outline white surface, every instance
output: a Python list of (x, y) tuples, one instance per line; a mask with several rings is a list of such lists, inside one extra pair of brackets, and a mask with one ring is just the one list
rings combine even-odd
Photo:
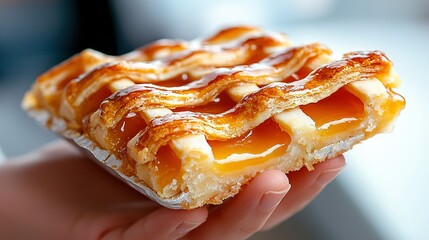
[(291, 28), (283, 27), (279, 28), (289, 33), (296, 42), (307, 42), (316, 39), (328, 45), (337, 53), (343, 53), (352, 50), (383, 50), (393, 62), (403, 82), (401, 87), (397, 91), (407, 99), (407, 105), (398, 120), (394, 132), (390, 134), (380, 135), (355, 148), (346, 155), (348, 166), (340, 177), (341, 182), (368, 218), (376, 227), (385, 239), (426, 239), (429, 234), (429, 163), (427, 156), (429, 128), (428, 124), (429, 114), (429, 81), (428, 77), (429, 63), (429, 23), (424, 24), (415, 22), (337, 22), (295, 26)]

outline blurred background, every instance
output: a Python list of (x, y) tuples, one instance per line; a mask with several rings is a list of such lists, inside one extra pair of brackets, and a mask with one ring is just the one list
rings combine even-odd
[(158, 38), (180, 38), (188, 40), (213, 33), (222, 27), (240, 24), (252, 24), (287, 33), (297, 43), (319, 41), (328, 45), (340, 56), (344, 52), (355, 50), (382, 50), (391, 58), (404, 83), (398, 91), (407, 98), (407, 106), (398, 120), (394, 133), (374, 137), (346, 154), (348, 165), (338, 178), (306, 209), (288, 221), (272, 230), (257, 235), (252, 239), (429, 239), (429, 162), (427, 158), (429, 109), (428, 78), (429, 60), (429, 0), (359, 0), (304, 0), (264, 1), (260, 0), (174, 1), (160, 0), (156, 1), (118, 0), (105, 1), (61, 0), (1, 0), (0, 8), (0, 160), (22, 154), (57, 137), (41, 129), (20, 110), (20, 102), (23, 95), (37, 76), (61, 61), (86, 48), (91, 48), (113, 55), (125, 53)]

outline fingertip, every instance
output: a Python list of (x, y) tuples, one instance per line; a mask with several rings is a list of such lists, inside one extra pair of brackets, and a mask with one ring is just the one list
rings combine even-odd
[(187, 210), (178, 210), (178, 214), (182, 214), (182, 220), (180, 224), (176, 226), (176, 227), (173, 232), (174, 237), (178, 237), (179, 238), (185, 235), (194, 229), (198, 227), (206, 221), (208, 216), (208, 209), (205, 207), (195, 208), (197, 209)]
[(336, 157), (331, 159), (324, 164), (319, 167), (319, 172), (320, 172), (315, 182), (317, 186), (323, 188), (331, 182), (337, 177), (340, 172), (345, 166), (346, 165), (344, 155), (340, 155)]
[(156, 219), (163, 219), (166, 221), (170, 221), (176, 222), (169, 225), (175, 225), (173, 224), (179, 225), (184, 222), (192, 222), (196, 223), (197, 222), (202, 223), (207, 220), (208, 215), (208, 211), (206, 207), (202, 207), (198, 208), (189, 210), (182, 209), (178, 210), (175, 210), (164, 208), (158, 210), (154, 213), (150, 214), (156, 215)]
[(316, 165), (315, 166), (315, 174), (322, 174), (325, 172), (338, 172), (342, 170), (345, 167), (346, 163), (345, 159), (343, 155), (340, 155), (333, 158), (325, 160), (324, 162), (319, 163)]
[(262, 195), (260, 199), (258, 207), (259, 211), (267, 213), (271, 213), (277, 206), (283, 198), (287, 193), (291, 187), (289, 183), (288, 177), (282, 172), (278, 170), (270, 170), (260, 174), (255, 180), (253, 184), (260, 184), (260, 192)]
[(183, 214), (183, 217), (184, 221), (199, 222), (204, 222), (208, 217), (208, 211), (207, 207), (200, 207), (198, 208), (197, 208), (189, 210), (176, 210), (181, 214)]
[(263, 193), (270, 191), (276, 191), (274, 192), (282, 191), (286, 190), (290, 188), (290, 185), (289, 180), (285, 173), (281, 171), (277, 170), (270, 170), (263, 172), (254, 179), (250, 184), (251, 185), (256, 189)]
[(328, 162), (334, 167), (344, 167), (346, 165), (346, 161), (344, 155), (340, 154), (340, 155), (334, 157), (324, 162)]
[[(237, 208), (246, 207), (247, 209), (258, 208), (263, 212), (270, 212), (281, 200), (291, 187), (288, 177), (282, 172), (278, 170), (270, 170), (263, 172), (250, 182), (248, 186), (236, 197), (232, 200), (240, 203)], [(241, 204), (245, 201), (246, 205)]]

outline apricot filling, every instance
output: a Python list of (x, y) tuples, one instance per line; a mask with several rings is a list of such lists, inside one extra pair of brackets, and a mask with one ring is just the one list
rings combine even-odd
[(165, 145), (159, 149), (156, 155), (156, 159), (151, 163), (154, 170), (156, 173), (158, 189), (162, 189), (166, 186), (174, 181), (180, 182), (181, 180), (180, 176), (181, 172), (182, 163), (180, 159), (176, 155), (169, 145)]
[(121, 172), (128, 176), (130, 176), (134, 174), (135, 163), (134, 160), (130, 160), (126, 157), (127, 155), (127, 143), (140, 131), (146, 127), (146, 124), (144, 120), (140, 115), (141, 114), (131, 112), (124, 118), (112, 129), (107, 132), (106, 141), (115, 156), (116, 156), (120, 159), (124, 159), (123, 163), (121, 166)]
[(113, 93), (108, 86), (109, 85), (105, 85), (93, 94), (92, 94), (80, 104), (80, 108), (76, 110), (77, 118), (80, 119), (84, 118), (87, 115), (91, 113), (96, 111), (99, 108), (102, 101)]
[(360, 123), (365, 116), (364, 105), (360, 99), (343, 88), (341, 88), (330, 96), (315, 103), (300, 106), (301, 110), (315, 122), (316, 127), (320, 130), (329, 132), (331, 134), (340, 132), (352, 126)]
[(233, 171), (265, 163), (267, 160), (272, 159), (284, 154), (291, 140), (289, 135), (285, 132), (281, 130), (277, 123), (271, 119), (270, 118), (243, 136), (241, 137), (223, 141), (208, 141), (208, 142), (212, 149), (217, 166), (219, 171)]

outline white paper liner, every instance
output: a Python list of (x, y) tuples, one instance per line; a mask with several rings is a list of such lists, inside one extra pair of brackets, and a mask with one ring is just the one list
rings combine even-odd
[(52, 116), (48, 111), (31, 109), (27, 111), (30, 116), (46, 128), (58, 134), (89, 152), (92, 159), (109, 172), (139, 192), (163, 206), (172, 209), (182, 209), (182, 203), (189, 203), (190, 201), (187, 193), (183, 193), (171, 199), (164, 199), (159, 197), (156, 192), (151, 189), (140, 181), (134, 181), (133, 177), (126, 176), (118, 170), (122, 166), (122, 161), (118, 160), (115, 156), (111, 154), (107, 151), (98, 147), (93, 141), (75, 131), (67, 130), (67, 126), (64, 120)]

